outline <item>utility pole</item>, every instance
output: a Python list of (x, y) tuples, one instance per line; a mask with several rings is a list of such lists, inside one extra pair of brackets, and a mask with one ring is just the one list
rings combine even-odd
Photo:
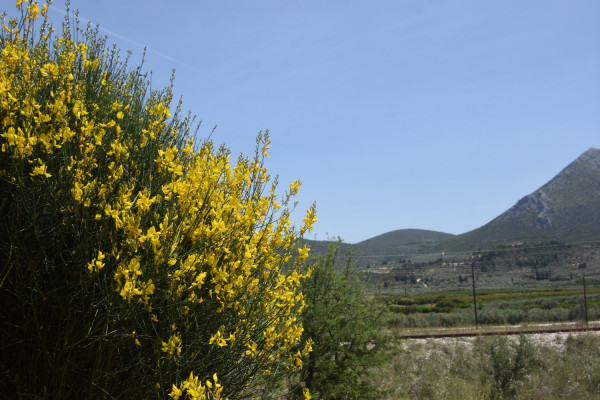
[(478, 324), (477, 307), (476, 298), (475, 283), (474, 266), (474, 262), (471, 263), (472, 275), (472, 287), (473, 293), (474, 309), (475, 321), (476, 325), (476, 329), (478, 329)]
[(405, 306), (405, 314), (407, 317), (408, 313), (408, 305), (407, 288), (407, 283), (405, 280), (405, 289), (404, 294), (405, 294), (404, 298)]
[(585, 278), (585, 274), (583, 274), (583, 287), (584, 299), (584, 303), (585, 321), (587, 327), (588, 325), (588, 315), (587, 302), (586, 285)]

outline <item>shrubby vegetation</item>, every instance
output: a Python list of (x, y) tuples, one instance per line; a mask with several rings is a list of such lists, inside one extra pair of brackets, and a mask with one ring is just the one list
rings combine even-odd
[(517, 394), (519, 385), (530, 371), (536, 363), (534, 349), (532, 345), (524, 335), (519, 335), (519, 342), (511, 342), (504, 336), (499, 336), (489, 345), (489, 363), (485, 365), (485, 372), (492, 378), (493, 382), (491, 394), (494, 398), (514, 398)]
[(403, 350), (392, 362), (371, 372), (373, 382), (390, 391), (389, 399), (446, 399), (450, 400), (489, 399), (531, 399), (535, 400), (564, 399), (596, 399), (600, 393), (600, 368), (597, 361), (600, 356), (600, 339), (598, 335), (581, 333), (574, 336), (569, 335), (550, 342), (538, 342), (526, 336), (519, 337), (481, 337), (474, 339), (446, 339), (410, 340), (399, 345)]
[(299, 286), (306, 276), (300, 269), (309, 248), (296, 246), (297, 238), (309, 231), (316, 220), (314, 207), (310, 208), (299, 231), (291, 225), (288, 204), (298, 190), (300, 182), (293, 182), (285, 195), (279, 198), (263, 164), (269, 145), (268, 134), (259, 134), (253, 158), (241, 157), (231, 165), (227, 148), (217, 148), (209, 141), (194, 143), (193, 117), (172, 106), (171, 88), (150, 91), (148, 77), (129, 67), (92, 27), (83, 28), (66, 20), (57, 35), (46, 19), (47, 6), (17, 1), (20, 17), (2, 20), (0, 39), (0, 197), (0, 305), (0, 398), (191, 398), (195, 399), (248, 398), (264, 387), (266, 377), (299, 369), (311, 346), (304, 346), (300, 314), (306, 305)]
[[(491, 291), (483, 293), (478, 296), (478, 323), (486, 325), (493, 325), (516, 324), (532, 322), (577, 322), (585, 320), (585, 312), (582, 294), (569, 294), (577, 291), (566, 290), (565, 291), (513, 292), (500, 293)], [(388, 303), (388, 312), (387, 316), (388, 326), (396, 328), (405, 327), (452, 327), (468, 325), (474, 325), (475, 321), (472, 300), (472, 293), (456, 292), (450, 293), (421, 294), (407, 298), (400, 296), (382, 296), (381, 301)], [(596, 320), (600, 315), (599, 304), (600, 294), (594, 293), (587, 296), (588, 320)]]
[[(472, 271), (475, 276), (475, 285), (478, 291), (503, 289), (507, 288), (536, 290), (542, 288), (554, 289), (573, 288), (582, 288), (582, 279), (584, 275), (590, 287), (600, 283), (598, 279), (599, 273), (597, 266), (600, 259), (600, 249), (597, 242), (588, 242), (573, 244), (546, 242), (544, 243), (528, 243), (512, 246), (500, 246), (492, 250), (483, 250), (471, 253), (456, 253), (451, 256), (438, 257), (434, 254), (423, 254), (415, 255), (414, 259), (401, 258), (385, 262), (386, 273), (379, 273), (381, 266), (373, 265), (366, 269), (365, 279), (372, 285), (388, 293), (401, 293), (406, 287), (411, 294), (463, 290), (470, 290), (472, 286)], [(374, 256), (369, 256), (370, 261)]]
[(367, 377), (370, 369), (383, 364), (389, 359), (394, 340), (383, 330), (383, 315), (385, 310), (382, 305), (365, 296), (363, 284), (351, 254), (339, 254), (340, 242), (331, 245), (327, 253), (309, 262), (312, 273), (309, 279), (304, 280), (301, 286), (307, 305), (307, 310), (303, 313), (304, 339), (313, 341), (313, 350), (310, 354), (300, 378), (301, 384), (320, 399), (382, 399), (385, 393)]

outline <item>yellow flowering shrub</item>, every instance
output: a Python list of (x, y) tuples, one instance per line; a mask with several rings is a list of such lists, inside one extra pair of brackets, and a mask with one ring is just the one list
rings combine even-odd
[(171, 114), (172, 88), (150, 91), (147, 77), (129, 69), (115, 48), (108, 48), (96, 29), (82, 27), (66, 18), (59, 35), (47, 21), (47, 5), (17, 1), (20, 18), (3, 18), (0, 39), (0, 210), (3, 217), (0, 232), (0, 337), (0, 381), (7, 382), (5, 395), (56, 398), (187, 398), (192, 399), (247, 398), (260, 390), (267, 375), (300, 368), (311, 343), (301, 343), (302, 327), (299, 316), (306, 304), (298, 285), (308, 275), (299, 269), (308, 255), (308, 247), (297, 247), (297, 239), (310, 230), (317, 218), (312, 206), (298, 231), (291, 223), (288, 205), (301, 186), (295, 180), (283, 197), (276, 194), (277, 181), (271, 181), (263, 163), (270, 144), (268, 134), (258, 134), (254, 157), (240, 157), (232, 164), (227, 147), (216, 148), (210, 140), (195, 144), (192, 115), (182, 115), (180, 104)]

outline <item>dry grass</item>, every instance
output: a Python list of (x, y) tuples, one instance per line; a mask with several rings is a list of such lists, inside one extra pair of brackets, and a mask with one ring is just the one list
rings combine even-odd
[(514, 360), (514, 343), (519, 342), (519, 336), (511, 336), (503, 343), (499, 337), (444, 338), (403, 340), (398, 343), (399, 354), (389, 364), (372, 373), (373, 379), (378, 379), (380, 385), (388, 391), (388, 399), (484, 399), (505, 398), (528, 399), (600, 399), (600, 332), (536, 334), (527, 335), (526, 340), (533, 350), (527, 357), (527, 367), (523, 376), (511, 381), (505, 393), (500, 393), (497, 388), (490, 349), (494, 346), (505, 346), (504, 350)]

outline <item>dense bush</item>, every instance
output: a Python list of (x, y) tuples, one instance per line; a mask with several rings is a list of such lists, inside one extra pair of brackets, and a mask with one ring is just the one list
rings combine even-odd
[(316, 218), (312, 207), (299, 231), (292, 226), (286, 204), (298, 192), (299, 182), (292, 183), (286, 195), (279, 199), (262, 163), (270, 143), (267, 134), (258, 136), (254, 158), (240, 157), (232, 167), (226, 147), (215, 148), (211, 141), (194, 144), (191, 115), (182, 115), (178, 105), (171, 116), (171, 88), (149, 92), (149, 79), (120, 59), (116, 48), (109, 49), (95, 29), (64, 21), (61, 34), (56, 35), (46, 19), (47, 6), (35, 4), (16, 3), (21, 17), (4, 20), (0, 41), (0, 254), (0, 398), (115, 398), (184, 397), (198, 399), (247, 398), (263, 386), (263, 377), (299, 367), (308, 350), (301, 345), (302, 325), (298, 317), (305, 304), (298, 285), (305, 276), (298, 270), (309, 248), (297, 248), (296, 239), (310, 229)]
[(494, 339), (489, 348), (489, 364), (484, 364), (487, 373), (492, 379), (493, 383), (491, 393), (491, 398), (496, 399), (511, 398), (515, 398), (518, 392), (519, 386), (536, 363), (535, 356), (535, 348), (525, 336), (520, 334), (518, 343), (509, 341), (506, 336), (499, 336)]
[(391, 339), (382, 331), (384, 306), (366, 297), (357, 267), (350, 254), (338, 255), (340, 244), (334, 243), (327, 253), (309, 262), (312, 273), (309, 279), (303, 280), (302, 291), (306, 297), (307, 308), (302, 317), (305, 330), (304, 337), (313, 341), (313, 350), (300, 377), (301, 383), (320, 399), (382, 399), (384, 392), (367, 378), (369, 368), (385, 363), (390, 353)]

